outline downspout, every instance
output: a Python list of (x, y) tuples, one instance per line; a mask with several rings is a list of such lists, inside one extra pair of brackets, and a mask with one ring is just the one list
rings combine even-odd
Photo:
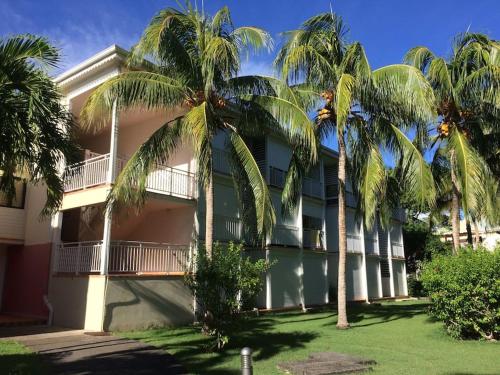
[(47, 324), (48, 326), (52, 326), (53, 322), (53, 307), (49, 300), (47, 295), (44, 295), (43, 297), (43, 301), (45, 305), (49, 311), (49, 315), (48, 317)]

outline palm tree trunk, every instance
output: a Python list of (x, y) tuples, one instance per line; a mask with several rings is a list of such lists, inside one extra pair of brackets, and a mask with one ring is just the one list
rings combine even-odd
[(209, 180), (207, 185), (205, 188), (206, 210), (205, 229), (205, 246), (208, 259), (212, 257), (213, 241), (213, 227), (214, 205), (213, 177), (212, 172), (210, 172)]
[(460, 226), (459, 213), (460, 209), (459, 198), (460, 200), (459, 194), (457, 177), (455, 171), (455, 158), (454, 151), (451, 151), (450, 164), (451, 173), (452, 191), (451, 216), (452, 231), (453, 247), (453, 253), (456, 254), (460, 247)]
[(346, 223), (346, 206), (345, 191), (346, 169), (346, 152), (343, 134), (339, 134), (338, 140), (339, 146), (338, 183), (339, 181), (338, 208), (338, 223), (339, 245), (338, 283), (338, 314), (337, 329), (345, 329), (350, 327), (347, 319), (346, 306), (346, 260), (347, 246)]
[(480, 243), (480, 233), (478, 224), (476, 220), (474, 219), (473, 218), (474, 234), (474, 246), (477, 247)]
[(473, 240), (471, 224), (469, 219), (467, 217), (466, 222), (467, 239), (467, 243), (470, 245), (473, 245)]

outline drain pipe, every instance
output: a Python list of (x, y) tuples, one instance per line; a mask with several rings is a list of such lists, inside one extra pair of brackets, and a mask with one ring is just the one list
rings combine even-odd
[(43, 297), (43, 301), (45, 305), (49, 311), (49, 314), (47, 324), (48, 326), (52, 326), (53, 322), (53, 307), (49, 300), (47, 295), (44, 295)]

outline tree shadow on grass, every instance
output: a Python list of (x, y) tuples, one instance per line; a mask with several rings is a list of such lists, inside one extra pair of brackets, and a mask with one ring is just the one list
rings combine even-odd
[(41, 358), (37, 355), (33, 353), (27, 353), (25, 354), (4, 354), (0, 355), (0, 373), (8, 375), (36, 375), (49, 374), (48, 367)]
[[(256, 362), (274, 357), (279, 353), (290, 349), (303, 348), (318, 336), (316, 333), (299, 331), (291, 332), (273, 332), (273, 327), (281, 323), (271, 317), (264, 317), (244, 319), (234, 333), (224, 351), (215, 353), (203, 353), (203, 347), (210, 343), (210, 338), (202, 337), (194, 340), (192, 335), (183, 340), (181, 336), (175, 342), (162, 345), (161, 348), (170, 352), (193, 373), (217, 375), (240, 374), (238, 359), (241, 348), (247, 346), (252, 348), (254, 352), (253, 358)], [(222, 369), (217, 367), (223, 363), (236, 359), (235, 369)], [(170, 336), (166, 334), (166, 338)]]
[[(359, 305), (348, 308), (348, 321), (352, 324), (352, 328), (356, 328), (365, 327), (382, 324), (401, 319), (410, 319), (415, 316), (425, 314), (427, 309), (427, 304), (416, 304), (407, 305), (394, 303), (381, 305), (374, 304), (370, 305)], [(337, 321), (334, 320), (324, 324), (328, 326), (336, 325)], [(364, 324), (363, 321), (367, 321)]]

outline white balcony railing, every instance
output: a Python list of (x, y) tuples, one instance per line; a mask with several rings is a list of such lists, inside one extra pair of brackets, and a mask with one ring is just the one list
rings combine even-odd
[(300, 242), (299, 235), (299, 228), (295, 226), (282, 224), (280, 225), (276, 225), (272, 233), (271, 244), (278, 245), (299, 246)]
[(221, 241), (240, 241), (242, 237), (242, 224), (239, 218), (221, 215), (214, 215), (214, 239)]
[[(147, 190), (154, 192), (190, 199), (196, 198), (197, 189), (194, 174), (178, 169), (167, 166), (157, 165), (155, 169), (149, 174), (146, 183)], [(91, 158), (79, 163), (67, 167), (64, 176), (64, 186), (65, 192), (69, 192), (89, 188), (107, 183), (107, 177), (109, 166), (110, 155), (106, 154)], [(118, 173), (122, 170), (126, 162), (122, 159), (118, 159), (116, 168)]]
[(303, 229), (303, 247), (306, 248), (317, 249), (321, 250), (325, 249), (324, 242), (324, 233), (322, 230), (310, 229)]
[(102, 241), (89, 241), (83, 242), (62, 243), (57, 246), (54, 265), (54, 272), (63, 273), (72, 273), (76, 274), (83, 273), (91, 273), (100, 272)]
[(307, 177), (304, 177), (302, 184), (302, 192), (303, 194), (311, 197), (322, 198), (322, 186), (321, 182), (316, 179), (311, 178)]
[(64, 174), (64, 192), (70, 192), (76, 190), (88, 188), (106, 183), (110, 156), (109, 154), (105, 154), (85, 160), (67, 167)]
[[(178, 245), (144, 242), (120, 241), (111, 241), (108, 268), (108, 273), (157, 273), (184, 272), (189, 258), (189, 245)], [(70, 273), (74, 274), (85, 273), (97, 273), (101, 271), (101, 259), (102, 241), (91, 241), (87, 242), (62, 243), (57, 246), (54, 267), (54, 272), (59, 273)]]
[(404, 248), (402, 244), (396, 242), (392, 242), (391, 245), (392, 255), (393, 257), (404, 258)]
[(351, 234), (347, 234), (347, 250), (348, 252), (357, 253), (362, 253), (362, 237), (358, 235)]

